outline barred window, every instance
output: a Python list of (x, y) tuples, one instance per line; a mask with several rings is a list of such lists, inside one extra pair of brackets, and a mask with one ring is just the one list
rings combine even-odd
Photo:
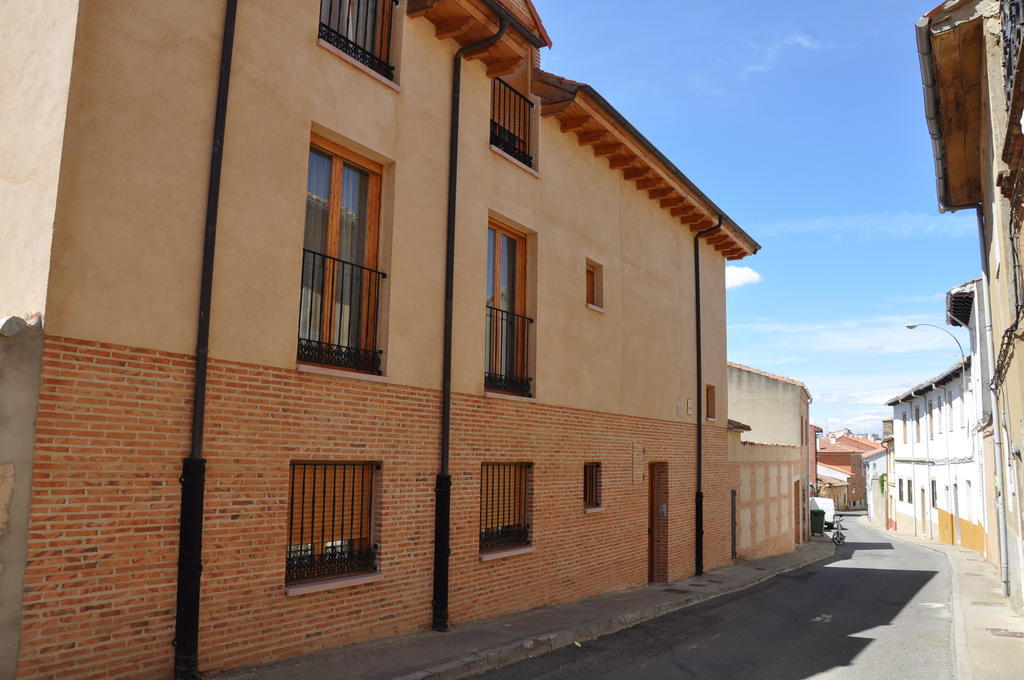
[(484, 551), (526, 545), (530, 544), (528, 510), (530, 463), (482, 463), (481, 475), (480, 536), (480, 550)]
[(293, 463), (290, 467), (290, 492), (288, 546), (286, 552), (286, 582), (293, 582), (376, 571), (377, 546), (374, 542), (375, 528), (374, 495), (375, 473), (381, 467), (375, 463)]
[(601, 479), (601, 463), (588, 463), (584, 465), (584, 474), (583, 495), (585, 508), (593, 508), (600, 507), (601, 503), (600, 493)]

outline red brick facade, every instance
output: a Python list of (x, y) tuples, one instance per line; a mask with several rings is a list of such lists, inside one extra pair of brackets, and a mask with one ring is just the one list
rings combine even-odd
[[(204, 672), (271, 661), (323, 648), (429, 628), (432, 579), (433, 487), (438, 462), (440, 409), (437, 391), (211, 360), (207, 412), (207, 466), (200, 660)], [(188, 451), (193, 363), (191, 357), (52, 337), (46, 339), (39, 414), (19, 678), (168, 678), (172, 657), (181, 461)], [(648, 580), (648, 463), (667, 464), (667, 577), (673, 581), (693, 573), (694, 425), (457, 394), (453, 402), (451, 612), (453, 624), (645, 584)], [(378, 510), (381, 579), (373, 583), (288, 597), (283, 590), (290, 460), (373, 461), (382, 463)], [(532, 462), (532, 552), (488, 562), (478, 558), (480, 464), (491, 461)], [(730, 490), (737, 487), (737, 465), (728, 462), (726, 429), (710, 426), (705, 429), (705, 569), (730, 563)], [(584, 513), (582, 494), (583, 464), (600, 461), (602, 512)]]

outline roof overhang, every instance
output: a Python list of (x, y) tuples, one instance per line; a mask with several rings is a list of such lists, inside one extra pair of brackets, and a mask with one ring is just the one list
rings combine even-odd
[(960, 327), (966, 327), (970, 325), (973, 311), (976, 286), (980, 280), (973, 280), (950, 290), (946, 295), (946, 304), (947, 324)]
[(478, 59), (486, 65), (488, 77), (499, 77), (515, 72), (525, 63), (529, 64), (531, 52), (534, 48), (551, 47), (551, 41), (530, 0), (526, 0), (528, 12), (505, 0), (409, 0), (407, 13), (410, 18), (425, 17), (435, 26), (435, 34), (439, 40), (451, 38), (464, 46), (494, 34), (498, 29), (502, 18), (508, 22), (509, 30), (498, 42), (479, 52), (465, 55), (470, 59)]
[(983, 29), (983, 18), (991, 12), (998, 12), (998, 3), (991, 0), (949, 0), (916, 22), (917, 41), (925, 104), (925, 112), (932, 143), (939, 208), (942, 212), (974, 207), (982, 201), (981, 162), (980, 158), (985, 70), (985, 53)]
[(923, 382), (904, 393), (886, 402), (886, 405), (892, 407), (920, 396), (940, 387), (949, 382), (959, 375), (971, 365), (971, 358), (967, 357), (964, 361), (958, 362), (953, 366), (938, 376), (930, 380)]
[(611, 169), (621, 171), (625, 180), (633, 182), (672, 217), (695, 233), (720, 225), (720, 229), (706, 235), (707, 241), (728, 260), (737, 260), (754, 254), (762, 247), (733, 221), (606, 100), (591, 86), (536, 69), (532, 80), (534, 92), (542, 101), (542, 116), (556, 118), (563, 132), (576, 133), (580, 146), (591, 147), (597, 157), (607, 157)]

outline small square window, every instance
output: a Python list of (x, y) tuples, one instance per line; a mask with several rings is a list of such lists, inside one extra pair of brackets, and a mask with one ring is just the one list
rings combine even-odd
[(586, 463), (584, 466), (584, 481), (583, 488), (584, 508), (599, 508), (601, 504), (600, 490), (601, 484), (601, 464), (597, 462), (593, 463)]
[(586, 304), (591, 307), (603, 309), (604, 305), (603, 298), (603, 266), (592, 260), (586, 259)]

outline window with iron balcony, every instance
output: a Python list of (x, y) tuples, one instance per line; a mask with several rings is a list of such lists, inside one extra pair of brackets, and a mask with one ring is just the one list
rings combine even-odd
[(399, 4), (397, 0), (321, 0), (319, 38), (389, 80), (394, 80), (395, 68), (391, 63), (392, 41), (392, 27), (395, 7)]
[(492, 82), (490, 141), (491, 145), (528, 167), (534, 167), (534, 159), (531, 153), (531, 122), (534, 105), (529, 99), (501, 78), (494, 78)]
[(346, 368), (374, 374), (381, 374), (382, 351), (378, 345), (379, 312), (382, 285), (387, 275), (377, 269), (381, 179), (381, 166), (315, 135), (309, 152), (304, 243), (302, 262), (297, 361)]
[(526, 275), (526, 237), (493, 222), (488, 229), (487, 254), (487, 300), (485, 308), (485, 389), (528, 397), (532, 396), (532, 379), (529, 374), (529, 344), (533, 320), (525, 315), (526, 297), (525, 283)]

